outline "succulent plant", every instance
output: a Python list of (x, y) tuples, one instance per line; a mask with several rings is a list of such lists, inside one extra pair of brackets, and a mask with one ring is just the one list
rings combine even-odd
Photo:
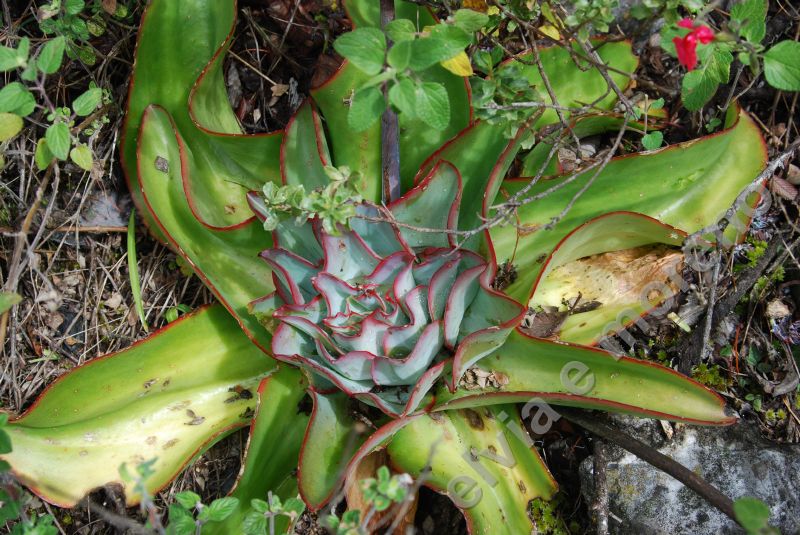
[[(362, 204), (356, 208), (351, 230), (340, 229), (336, 236), (325, 231), (317, 220), (299, 227), (292, 221), (286, 221), (272, 235), (277, 246), (260, 253), (271, 268), (276, 292), (253, 304), (258, 314), (280, 321), (272, 340), (272, 354), (279, 360), (299, 365), (353, 397), (374, 405), (393, 418), (413, 413), (446, 370), (451, 372), (450, 387), (453, 391), (465, 369), (501, 346), (512, 330), (520, 324), (526, 308), (491, 287), (495, 276), (495, 264), (470, 250), (456, 248), (454, 235), (427, 233), (411, 229), (415, 224), (455, 231), (462, 190), (459, 172), (446, 162), (437, 165), (418, 186), (387, 206), (389, 220), (382, 222), (377, 208)], [(258, 214), (258, 199), (250, 201)]]
[[(649, 153), (615, 158), (598, 174), (561, 175), (536, 182), (505, 177), (530, 130), (522, 128), (512, 140), (503, 136), (506, 126), (473, 120), (466, 81), (435, 65), (423, 74), (448, 88), (451, 124), (436, 132), (417, 119), (401, 120), (400, 154), (403, 197), (381, 207), (380, 127), (354, 133), (347, 124), (348, 96), (367, 76), (347, 62), (303, 104), (282, 133), (243, 136), (226, 98), (221, 61), (232, 40), (234, 0), (153, 0), (142, 19), (122, 155), (131, 192), (153, 234), (182, 256), (221, 301), (174, 322), (128, 350), (88, 362), (52, 384), (29, 410), (8, 425), (14, 451), (4, 457), (20, 480), (49, 502), (70, 507), (95, 488), (118, 480), (118, 466), (156, 458), (144, 487), (152, 492), (166, 485), (196, 454), (233, 429), (250, 424), (250, 439), (235, 495), (240, 509), (221, 526), (204, 525), (204, 531), (235, 532), (252, 498), (299, 493), (314, 512), (329, 502), (348, 475), (368, 453), (385, 446), (392, 464), (454, 498), (475, 534), (529, 532), (528, 501), (553, 495), (556, 485), (525, 431), (546, 404), (578, 406), (709, 425), (732, 423), (719, 396), (669, 368), (595, 348), (612, 324), (611, 333), (661, 304), (615, 286), (625, 268), (585, 263), (585, 257), (659, 243), (666, 246), (657, 263), (674, 254), (686, 235), (715, 221), (762, 168), (766, 154), (758, 131), (745, 113), (731, 106), (723, 132)], [(361, 178), (357, 189), (364, 202), (352, 202), (346, 218), (324, 225), (320, 219), (275, 221), (259, 191), (271, 183), (321, 192), (330, 184), (330, 166), (348, 167)], [(563, 48), (541, 49), (542, 63), (562, 104), (594, 102), (597, 109), (612, 110), (616, 97), (596, 69), (580, 70)], [(561, 298), (590, 294), (601, 306), (567, 317), (557, 340), (538, 338), (519, 328), (530, 303), (558, 305)], [(616, 84), (624, 87), (637, 62), (627, 42), (597, 44)], [(520, 203), (509, 224), (465, 235), (495, 213), (498, 202), (531, 197), (537, 202)], [(345, 6), (355, 26), (378, 26), (378, 2), (351, 0)], [(372, 433), (360, 434), (352, 414), (351, 397), (381, 410)], [(619, 125), (620, 116), (606, 110), (575, 124), (575, 131), (586, 135)], [(424, 26), (433, 20), (424, 8), (398, 1), (396, 15)], [(549, 109), (529, 128), (538, 132), (558, 119)], [(524, 160), (529, 170), (552, 139), (546, 138)], [(522, 62), (521, 72), (535, 85), (542, 82), (536, 67)], [(634, 270), (626, 274), (640, 291), (650, 280)], [(122, 482), (129, 505), (142, 498), (128, 482)], [(311, 415), (296, 409), (306, 394), (314, 401)], [(474, 502), (464, 499), (464, 476), (471, 478)], [(272, 236), (255, 216), (268, 220)], [(497, 462), (499, 451), (514, 463)]]

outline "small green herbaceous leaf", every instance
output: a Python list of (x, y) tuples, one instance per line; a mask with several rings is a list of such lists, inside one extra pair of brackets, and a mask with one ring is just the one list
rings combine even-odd
[(401, 41), (401, 42), (394, 44), (387, 55), (387, 61), (390, 66), (400, 71), (404, 70), (409, 66), (413, 51), (412, 46), (413, 41)]
[(385, 108), (385, 103), (383, 95), (380, 89), (376, 87), (369, 87), (356, 92), (353, 96), (348, 114), (348, 123), (350, 127), (357, 132), (365, 131), (376, 122), (381, 116)]
[(643, 147), (647, 150), (653, 150), (657, 149), (662, 146), (663, 140), (663, 133), (659, 131), (652, 131), (642, 137), (642, 143)]
[(242, 522), (242, 529), (245, 535), (265, 535), (267, 532), (267, 520), (263, 513), (252, 511), (245, 516)]
[(23, 126), (23, 121), (21, 117), (12, 113), (0, 112), (0, 142), (10, 139), (17, 135), (21, 130)]
[(0, 72), (4, 72), (25, 66), (29, 55), (30, 40), (26, 37), (21, 39), (16, 49), (5, 46), (0, 46)]
[(0, 90), (0, 112), (8, 112), (13, 113), (22, 117), (29, 115), (35, 109), (35, 99), (32, 93), (22, 84), (18, 82), (13, 82), (8, 84)]
[(759, 533), (762, 529), (767, 527), (770, 515), (770, 509), (764, 502), (756, 498), (748, 497), (744, 497), (734, 501), (734, 510), (737, 521), (744, 527), (748, 534), (752, 533), (754, 534)]
[(87, 171), (91, 171), (93, 162), (93, 156), (91, 150), (86, 144), (78, 144), (70, 152), (70, 157), (73, 162), (81, 168)]
[(38, 169), (42, 170), (46, 169), (55, 158), (49, 148), (45, 137), (38, 140), (34, 155), (34, 160)]
[[(0, 292), (0, 315), (6, 312), (13, 306), (21, 301), (21, 296), (13, 292)], [(7, 417), (4, 413), (0, 413), (0, 418), (5, 417), (5, 421), (7, 421)], [(5, 422), (1, 422), (0, 426), (5, 424)]]
[(468, 33), (473, 33), (484, 27), (489, 22), (489, 15), (468, 9), (458, 9), (454, 15), (454, 21), (457, 27)]
[(731, 20), (739, 23), (739, 34), (751, 43), (758, 44), (764, 39), (766, 32), (766, 27), (765, 20), (767, 12), (767, 0), (745, 0), (736, 4), (731, 8), (730, 15)]
[(699, 70), (695, 70), (687, 73), (684, 77), (682, 83), (681, 99), (687, 109), (691, 111), (696, 111), (702, 108), (704, 104), (710, 100), (716, 92), (718, 85), (717, 81), (705, 75), (703, 71)]
[(412, 53), (409, 67), (415, 71), (422, 71), (440, 62), (451, 58), (464, 49), (453, 49), (443, 38), (437, 37), (426, 37), (412, 41)]
[(431, 37), (444, 40), (444, 45), (448, 50), (447, 57), (451, 57), (459, 52), (463, 51), (468, 46), (472, 43), (473, 37), (472, 33), (469, 33), (454, 25), (442, 24), (438, 24), (431, 29)]
[(56, 72), (61, 65), (66, 44), (65, 36), (59, 36), (47, 41), (41, 48), (37, 60), (38, 69), (45, 74), (52, 74)]
[(32, 82), (35, 81), (38, 75), (36, 59), (32, 58), (28, 60), (27, 64), (20, 75), (21, 80)]
[(414, 40), (416, 33), (416, 28), (413, 22), (407, 19), (396, 19), (389, 22), (385, 27), (386, 34), (392, 42), (397, 43), (408, 40)]
[(700, 53), (702, 64), (699, 68), (687, 73), (682, 82), (682, 100), (686, 108), (691, 111), (697, 111), (711, 99), (715, 93), (719, 84), (728, 82), (730, 67), (734, 57), (728, 48), (721, 46), (709, 46)]
[(74, 112), (79, 116), (86, 116), (92, 113), (100, 104), (102, 100), (102, 89), (97, 87), (92, 87), (83, 93), (74, 100), (72, 106)]
[(361, 28), (341, 35), (334, 43), (335, 50), (364, 72), (371, 75), (376, 75), (382, 70), (386, 51), (386, 41), (383, 32), (375, 28)]
[(664, 98), (660, 98), (658, 99), (650, 102), (648, 109), (649, 110), (657, 110), (662, 109), (665, 103)]
[(176, 494), (175, 499), (183, 508), (187, 510), (191, 510), (195, 508), (197, 504), (202, 502), (201, 497), (197, 494), (191, 491), (184, 491)]
[(778, 89), (788, 91), (800, 91), (800, 42), (786, 40), (778, 43), (767, 51), (764, 55), (764, 74), (767, 81), (770, 85)]
[(252, 499), (250, 503), (253, 510), (259, 513), (263, 514), (269, 512), (269, 506), (266, 501), (259, 499)]
[(413, 118), (416, 114), (415, 108), (416, 104), (416, 90), (413, 81), (408, 78), (404, 78), (392, 86), (389, 91), (389, 99), (391, 104), (395, 106), (398, 110), (409, 118)]
[(169, 507), (169, 524), (167, 530), (167, 535), (193, 535), (196, 530), (196, 524), (193, 517), (185, 508), (178, 504), (171, 504)]
[(60, 160), (66, 160), (69, 155), (70, 145), (71, 144), (69, 128), (65, 123), (60, 122), (50, 125), (47, 129), (45, 135), (49, 149), (54, 156)]
[(305, 511), (306, 507), (304, 502), (299, 498), (295, 497), (291, 497), (286, 500), (283, 508), (285, 514), (289, 514), (297, 518)]
[(442, 84), (431, 82), (425, 82), (418, 85), (416, 89), (416, 99), (418, 114), (421, 120), (436, 130), (444, 130), (450, 122), (450, 105), (446, 89)]
[(206, 520), (218, 522), (224, 520), (233, 513), (233, 512), (238, 506), (239, 499), (232, 497), (224, 497), (215, 500), (209, 505), (201, 510), (199, 517), (202, 520)]
[(64, 3), (63, 3), (65, 11), (68, 15), (76, 15), (80, 14), (83, 10), (85, 6), (84, 0), (64, 0)]

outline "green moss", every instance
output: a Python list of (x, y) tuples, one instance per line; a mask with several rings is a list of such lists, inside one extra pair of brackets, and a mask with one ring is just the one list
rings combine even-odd
[(562, 500), (561, 494), (559, 494), (549, 501), (538, 498), (531, 501), (530, 506), (530, 514), (535, 526), (535, 532), (540, 535), (569, 535), (569, 531), (559, 511)]
[(702, 363), (692, 368), (692, 377), (699, 382), (711, 388), (718, 390), (727, 390), (730, 383), (729, 377), (723, 376), (720, 366), (716, 365), (707, 365), (706, 363)]

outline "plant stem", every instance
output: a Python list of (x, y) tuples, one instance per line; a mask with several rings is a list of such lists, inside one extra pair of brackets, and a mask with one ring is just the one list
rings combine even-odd
[(709, 503), (738, 524), (733, 507), (733, 501), (698, 475), (684, 466), (646, 444), (614, 427), (589, 416), (584, 412), (572, 409), (560, 408), (559, 411), (564, 417), (595, 435), (618, 445), (658, 469), (673, 477), (698, 494)]
[[(399, 139), (399, 128), (397, 115), (388, 105), (381, 118), (381, 151), (382, 173), (382, 200), (385, 205), (401, 197)], [(394, 5), (394, 0), (380, 0), (381, 27), (385, 27), (387, 23), (394, 19), (395, 12)], [(384, 82), (383, 87), (384, 99), (388, 101), (388, 85)]]

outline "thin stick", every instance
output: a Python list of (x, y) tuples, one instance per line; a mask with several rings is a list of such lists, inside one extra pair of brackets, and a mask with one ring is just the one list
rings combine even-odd
[(618, 445), (648, 463), (671, 476), (685, 485), (738, 524), (733, 507), (733, 501), (694, 472), (644, 443), (618, 429), (589, 416), (584, 412), (572, 409), (560, 408), (559, 410), (564, 417), (595, 435)]
[[(381, 151), (382, 173), (382, 200), (385, 205), (401, 197), (399, 139), (399, 127), (397, 114), (388, 105), (381, 117)], [(381, 26), (385, 27), (395, 17), (394, 0), (381, 0), (380, 4), (381, 16)], [(383, 84), (384, 99), (388, 99), (388, 84)]]

